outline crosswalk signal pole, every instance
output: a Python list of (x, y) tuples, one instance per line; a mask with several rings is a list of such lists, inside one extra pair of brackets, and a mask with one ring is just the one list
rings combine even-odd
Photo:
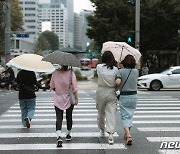
[[(136, 0), (135, 9), (135, 47), (136, 49), (140, 50), (140, 0)], [(141, 63), (140, 62), (139, 67), (141, 67)], [(142, 58), (141, 56), (141, 60), (142, 62)]]
[(11, 31), (10, 24), (10, 0), (6, 0), (4, 4), (5, 18), (5, 63), (7, 63), (10, 59), (10, 35)]

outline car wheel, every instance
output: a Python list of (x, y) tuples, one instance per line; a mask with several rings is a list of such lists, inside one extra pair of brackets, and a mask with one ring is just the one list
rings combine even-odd
[(162, 85), (160, 81), (159, 80), (156, 80), (152, 81), (150, 85), (150, 89), (154, 91), (159, 91), (162, 87)]

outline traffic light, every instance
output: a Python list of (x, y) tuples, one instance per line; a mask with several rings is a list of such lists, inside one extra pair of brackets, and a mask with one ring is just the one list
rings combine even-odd
[(89, 52), (91, 52), (90, 48), (88, 51)]
[(127, 42), (130, 43), (132, 42), (131, 36), (130, 38), (129, 36)]

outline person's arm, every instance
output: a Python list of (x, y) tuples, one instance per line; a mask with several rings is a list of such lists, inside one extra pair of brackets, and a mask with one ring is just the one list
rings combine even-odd
[(54, 75), (53, 73), (50, 81), (50, 91), (54, 89), (55, 87), (54, 79)]

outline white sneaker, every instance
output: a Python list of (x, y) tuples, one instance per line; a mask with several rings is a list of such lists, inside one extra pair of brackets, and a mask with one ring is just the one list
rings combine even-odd
[(113, 135), (110, 134), (108, 138), (108, 143), (112, 145), (113, 143), (114, 145), (114, 140)]
[(100, 132), (100, 136), (103, 137), (105, 137), (105, 133), (102, 129)]

